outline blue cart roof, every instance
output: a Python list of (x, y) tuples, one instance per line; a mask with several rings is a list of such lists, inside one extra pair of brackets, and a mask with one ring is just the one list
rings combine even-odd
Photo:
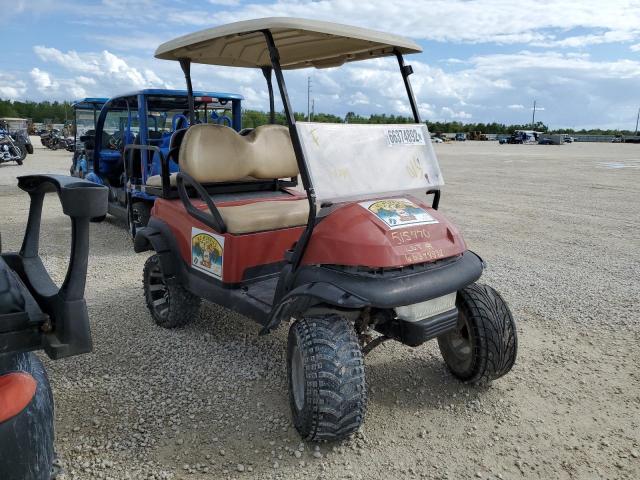
[[(141, 90), (129, 92), (111, 98), (110, 100), (138, 95), (157, 96), (187, 96), (187, 90), (150, 89), (144, 89)], [(219, 92), (197, 91), (193, 92), (194, 97), (199, 97), (203, 96), (208, 97), (212, 97), (220, 99), (239, 100), (243, 100), (243, 95), (238, 94)]]
[(75, 101), (72, 105), (73, 108), (78, 109), (92, 109), (98, 106), (104, 105), (108, 100), (107, 98), (92, 97), (88, 97), (83, 99)]

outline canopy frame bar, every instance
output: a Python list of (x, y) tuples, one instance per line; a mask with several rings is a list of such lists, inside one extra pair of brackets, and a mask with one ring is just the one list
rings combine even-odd
[(275, 103), (273, 87), (272, 82), (272, 67), (262, 67), (262, 71), (267, 83), (268, 92), (269, 96), (269, 124), (275, 124)]
[(421, 121), (419, 112), (417, 104), (410, 81), (409, 77), (413, 72), (413, 68), (409, 65), (405, 64), (403, 56), (399, 50), (395, 49), (394, 53), (397, 59), (401, 74), (402, 75), (406, 91), (408, 96), (414, 119), (416, 123), (422, 123)]
[[(268, 48), (273, 71), (279, 88), (282, 101), (292, 143), (304, 189), (307, 193), (307, 197), (309, 205), (309, 213), (306, 228), (295, 246), (291, 260), (291, 273), (284, 286), (284, 291), (287, 291), (295, 278), (295, 274), (300, 264), (309, 242), (311, 235), (316, 223), (316, 194), (310, 177), (308, 165), (304, 156), (299, 136), (296, 127), (296, 123), (293, 109), (288, 94), (279, 59), (279, 52), (274, 40), (273, 36), (270, 30), (262, 30)], [(270, 82), (270, 75), (267, 82)]]
[(189, 119), (190, 125), (195, 125), (196, 118), (195, 117), (195, 106), (191, 76), (191, 60), (187, 58), (179, 59), (180, 66), (184, 74), (187, 87), (187, 95), (189, 115)]

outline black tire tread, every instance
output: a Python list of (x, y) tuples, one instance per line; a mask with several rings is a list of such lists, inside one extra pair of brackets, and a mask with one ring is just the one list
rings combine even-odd
[(518, 343), (516, 325), (508, 306), (499, 293), (490, 286), (473, 283), (458, 292), (458, 308), (462, 310), (468, 320), (469, 327), (473, 329), (475, 358), (473, 363), (473, 367), (468, 375), (462, 376), (451, 370), (453, 374), (467, 383), (476, 384), (486, 384), (507, 374), (512, 368), (516, 360)]
[(136, 225), (136, 228), (146, 227), (150, 218), (151, 212), (151, 207), (147, 202), (143, 201), (137, 201), (132, 204), (133, 211), (137, 214), (139, 221), (139, 225)]
[[(338, 314), (332, 314), (323, 316), (301, 318), (291, 326), (290, 335), (298, 336), (298, 344), (304, 359), (306, 383), (305, 397), (312, 407), (300, 418), (294, 417), (294, 424), (304, 439), (310, 441), (326, 440), (333, 441), (347, 437), (360, 428), (365, 416), (367, 399), (365, 379), (364, 358), (356, 335), (351, 323)], [(292, 410), (296, 411), (293, 395), (289, 394)]]
[(159, 267), (162, 272), (162, 266), (158, 255), (154, 254), (148, 258), (144, 265), (143, 280), (143, 286), (146, 305), (150, 312), (155, 323), (159, 326), (170, 329), (184, 326), (194, 319), (198, 315), (201, 302), (201, 298), (193, 294), (180, 285), (174, 282), (169, 282), (166, 284), (169, 294), (169, 313), (166, 318), (158, 317), (155, 313), (152, 303), (152, 299), (148, 288), (148, 279), (151, 271)]

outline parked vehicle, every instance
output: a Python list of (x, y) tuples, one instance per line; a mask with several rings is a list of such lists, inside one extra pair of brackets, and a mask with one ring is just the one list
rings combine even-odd
[(95, 128), (98, 116), (101, 109), (107, 101), (107, 98), (85, 98), (78, 101), (73, 104), (74, 114), (74, 124), (73, 128), (74, 134), (72, 163), (70, 169), (70, 174), (83, 179), (92, 169), (93, 163), (91, 160), (95, 146)]
[(25, 157), (26, 159), (26, 150), (24, 150), (17, 145), (5, 125), (4, 128), (0, 123), (0, 164), (10, 162), (15, 162), (19, 165), (22, 165)]
[[(106, 189), (93, 183), (57, 175), (30, 175), (19, 177), (17, 185), (31, 196), (31, 206), (25, 235), (20, 253), (0, 252), (0, 475), (3, 480), (51, 480), (54, 467), (54, 435), (53, 396), (44, 366), (33, 352), (41, 349), (53, 360), (89, 352), (92, 348), (89, 321), (84, 296), (89, 243), (89, 218), (105, 214)], [(68, 270), (64, 281), (59, 289), (45, 270), (38, 252), (40, 219), (44, 195), (50, 192), (57, 192), (63, 211), (72, 221), (71, 255)]]
[(11, 136), (15, 145), (21, 149), (22, 162), (26, 158), (27, 154), (33, 154), (33, 146), (29, 137), (29, 119), (4, 117), (0, 119), (0, 127)]
[(455, 137), (455, 141), (466, 141), (467, 138), (465, 133), (456, 133)]
[(484, 134), (480, 131), (471, 131), (473, 132), (469, 132), (468, 137), (469, 140), (478, 141), (487, 141), (488, 139), (487, 135)]
[[(269, 18), (239, 22), (201, 31), (161, 44), (155, 57), (180, 62), (191, 99), (191, 63), (258, 68), (264, 73), (270, 96), (270, 123), (240, 134), (225, 126), (196, 124), (194, 108), (189, 108), (190, 127), (171, 139), (179, 171), (170, 178), (165, 158), (161, 185), (147, 227), (136, 229), (134, 247), (137, 252), (154, 251), (145, 264), (143, 275), (145, 301), (156, 324), (167, 328), (180, 327), (196, 318), (202, 297), (257, 320), (265, 334), (290, 320), (287, 351), (289, 401), (295, 427), (305, 440), (336, 440), (352, 434), (362, 424), (368, 399), (363, 356), (390, 338), (414, 347), (434, 338), (452, 375), (469, 384), (485, 384), (509, 372), (516, 360), (517, 340), (514, 320), (503, 298), (492, 288), (477, 283), (485, 263), (468, 249), (457, 228), (438, 210), (443, 179), (426, 127), (421, 121), (409, 79), (412, 69), (404, 63), (404, 55), (422, 51), (415, 42), (395, 35), (321, 21), (284, 18)], [(396, 57), (415, 123), (400, 125), (331, 124), (296, 121), (282, 71), (310, 67), (322, 68), (387, 56)], [(274, 73), (288, 126), (276, 125), (272, 79)], [(433, 197), (429, 203), (419, 197), (426, 193)], [(300, 176), (303, 190), (294, 189)]]
[(94, 139), (93, 170), (85, 178), (109, 188), (109, 213), (126, 221), (133, 236), (136, 229), (147, 224), (154, 200), (163, 189), (161, 178), (165, 177), (169, 180), (178, 170), (178, 165), (173, 159), (178, 152), (171, 140), (185, 133), (187, 125), (198, 123), (226, 125), (237, 131), (241, 130), (241, 96), (236, 94), (209, 92), (196, 92), (193, 98), (194, 106), (194, 118), (188, 119), (189, 108), (187, 92), (178, 90), (147, 89), (111, 98), (105, 103), (97, 120)]

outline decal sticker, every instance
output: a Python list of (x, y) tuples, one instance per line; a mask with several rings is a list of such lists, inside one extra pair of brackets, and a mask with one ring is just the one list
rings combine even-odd
[(426, 210), (405, 198), (388, 199), (378, 200), (358, 203), (359, 205), (366, 209), (376, 216), (392, 229), (416, 225), (434, 224), (439, 222), (426, 212)]
[(191, 240), (192, 267), (201, 271), (218, 279), (222, 279), (222, 274), (224, 247), (224, 237), (213, 233), (208, 232), (192, 227)]
[(421, 127), (397, 127), (393, 128), (388, 128), (384, 130), (387, 138), (387, 142), (389, 146), (404, 145), (425, 145), (425, 139)]

